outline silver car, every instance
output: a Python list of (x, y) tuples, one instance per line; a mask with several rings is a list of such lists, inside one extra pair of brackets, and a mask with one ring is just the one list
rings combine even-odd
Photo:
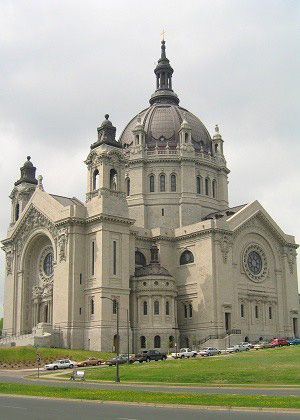
[(211, 356), (221, 354), (221, 351), (219, 349), (211, 347), (207, 347), (203, 349), (199, 352), (199, 355), (204, 356)]
[(44, 369), (47, 370), (53, 370), (71, 368), (71, 369), (78, 364), (76, 363), (78, 362), (68, 359), (60, 359), (62, 360), (58, 360), (45, 365)]

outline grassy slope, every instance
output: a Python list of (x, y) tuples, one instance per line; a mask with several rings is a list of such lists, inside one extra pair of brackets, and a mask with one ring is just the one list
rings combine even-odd
[[(88, 357), (98, 357), (104, 360), (107, 360), (114, 355), (111, 353), (102, 353), (94, 351), (76, 350), (71, 349), (49, 348), (39, 348), (38, 351), (40, 353), (42, 362), (46, 360), (54, 360), (64, 358), (68, 358), (73, 359), (77, 361), (83, 360)], [(31, 361), (35, 361), (36, 357), (36, 350), (30, 346), (24, 347), (0, 347), (0, 362), (7, 362), (11, 361), (20, 362)]]
[(117, 401), (164, 404), (189, 405), (201, 405), (242, 407), (287, 408), (300, 409), (300, 397), (276, 397), (254, 396), (222, 395), (206, 394), (208, 395), (160, 393), (162, 392), (126, 391), (128, 390), (107, 391), (92, 389), (81, 389), (52, 387), (33, 385), (5, 384), (0, 384), (0, 394), (25, 395), (58, 398), (64, 398), (94, 400)]
[[(265, 384), (274, 385), (278, 384), (295, 385), (300, 385), (300, 346), (292, 346), (285, 348), (267, 349), (217, 357), (191, 359), (187, 360), (175, 360), (163, 362), (155, 362), (120, 366), (120, 373), (122, 381), (156, 383), (160, 382), (171, 383), (234, 384)], [(86, 373), (87, 380), (115, 380), (115, 370), (113, 367), (104, 369), (89, 369)]]

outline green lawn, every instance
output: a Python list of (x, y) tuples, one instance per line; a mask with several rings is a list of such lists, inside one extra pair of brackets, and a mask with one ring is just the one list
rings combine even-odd
[[(156, 383), (166, 383), (170, 384), (174, 383), (215, 384), (235, 384), (300, 385), (300, 345), (283, 348), (265, 349), (257, 351), (254, 350), (237, 354), (182, 360), (161, 361), (146, 363), (135, 363), (131, 365), (121, 365), (120, 370), (121, 382), (127, 382)], [(115, 367), (106, 367), (108, 368), (88, 369), (86, 372), (86, 380), (96, 380), (115, 381)]]
[[(40, 354), (42, 363), (46, 361), (59, 359), (64, 358), (69, 358), (78, 361), (83, 360), (88, 357), (98, 357), (104, 360), (108, 360), (109, 358), (113, 357), (114, 353), (102, 353), (94, 351), (76, 350), (71, 349), (51, 348), (39, 348), (38, 351)], [(7, 363), (12, 362), (16, 363), (33, 362), (36, 360), (36, 350), (30, 346), (24, 347), (0, 347), (0, 363)]]
[(199, 395), (184, 393), (180, 394), (155, 392), (135, 391), (120, 390), (114, 391), (107, 391), (92, 389), (80, 389), (42, 386), (34, 385), (25, 385), (0, 383), (0, 394), (6, 394), (36, 396), (58, 398), (92, 400), (115, 401), (145, 403), (168, 404), (185, 405), (214, 406), (249, 407), (278, 408), (289, 408), (300, 409), (300, 397), (277, 397), (255, 396), (221, 395), (211, 394)]

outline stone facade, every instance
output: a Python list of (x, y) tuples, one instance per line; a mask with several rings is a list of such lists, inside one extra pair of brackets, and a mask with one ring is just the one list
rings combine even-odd
[(228, 170), (224, 154), (222, 137), (217, 126), (212, 138), (199, 119), (179, 105), (179, 100), (172, 88), (172, 69), (165, 54), (165, 44), (163, 40), (161, 57), (155, 70), (157, 84), (149, 107), (131, 120), (117, 142), (115, 138), (116, 130), (107, 116), (99, 128), (97, 141), (92, 144), (86, 160), (87, 170), (87, 187), (85, 204), (77, 199), (48, 194), (43, 188), (41, 176), (36, 181), (35, 170), (29, 157), (21, 169), (21, 178), (16, 182), (10, 197), (12, 202), (11, 223), (2, 247), (6, 254), (6, 267), (3, 338), (0, 344), (36, 342), (54, 346), (110, 351), (118, 345), (116, 326), (119, 317), (120, 352), (126, 351), (129, 339), (130, 351), (136, 352), (146, 348), (171, 349), (183, 346), (198, 347), (214, 343), (224, 349), (228, 336), (233, 341), (268, 339), (277, 336), (290, 337), (299, 336), (299, 298), (297, 285), (296, 252), (297, 246), (293, 237), (285, 234), (257, 201), (230, 209), (228, 202)]

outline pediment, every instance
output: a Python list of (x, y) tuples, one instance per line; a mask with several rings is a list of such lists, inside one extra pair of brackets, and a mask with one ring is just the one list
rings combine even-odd
[(254, 201), (256, 202), (251, 203), (244, 207), (238, 212), (232, 216), (227, 220), (228, 224), (235, 236), (240, 232), (245, 229), (251, 227), (256, 230), (258, 230), (274, 237), (280, 244), (285, 245), (296, 247), (295, 240), (293, 236), (285, 234), (282, 230), (267, 212), (261, 205), (258, 201)]

